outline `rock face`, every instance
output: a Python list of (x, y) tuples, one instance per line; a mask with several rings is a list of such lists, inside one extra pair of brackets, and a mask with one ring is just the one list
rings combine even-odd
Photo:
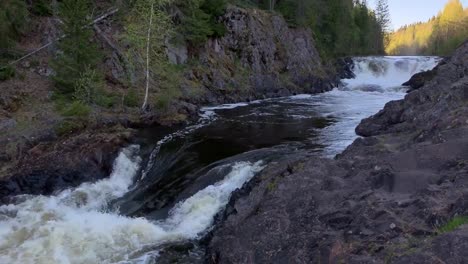
[(84, 182), (92, 182), (105, 177), (109, 176), (112, 169), (113, 162), (117, 154), (118, 150), (126, 144), (129, 134), (124, 132), (114, 133), (96, 133), (85, 133), (66, 139), (60, 140), (57, 142), (41, 143), (36, 145), (25, 152), (18, 162), (14, 174), (10, 177), (0, 180), (0, 204), (2, 198), (22, 194), (48, 195), (58, 190), (78, 185)]
[[(188, 100), (208, 104), (224, 103), (287, 95), (298, 93), (316, 93), (326, 91), (331, 89), (336, 80), (333, 74), (323, 64), (314, 43), (310, 30), (289, 28), (283, 17), (258, 10), (251, 10), (230, 6), (221, 20), (225, 24), (227, 31), (223, 38), (209, 40), (199, 54), (201, 67), (193, 69), (188, 77), (190, 86), (200, 85), (201, 95), (197, 98), (188, 98)], [(186, 87), (188, 91), (194, 87)]]
[(365, 138), (357, 140), (334, 160), (314, 158), (301, 153), (267, 167), (248, 187), (252, 191), (235, 196), (224, 216), (224, 220), (212, 233), (207, 259), (209, 263), (463, 263), (467, 262), (468, 234), (465, 226), (451, 232), (439, 235), (438, 228), (457, 215), (468, 215), (468, 80), (468, 43), (458, 49), (453, 56), (437, 69), (435, 76), (421, 88), (408, 94), (404, 100), (391, 102), (378, 114), (362, 121), (356, 131)]
[(407, 92), (411, 92), (420, 88), (430, 81), (436, 76), (438, 68), (441, 66), (446, 64), (447, 59), (443, 59), (435, 68), (431, 70), (418, 73), (412, 76), (409, 81), (406, 82), (401, 85), (405, 86), (409, 86), (410, 88)]

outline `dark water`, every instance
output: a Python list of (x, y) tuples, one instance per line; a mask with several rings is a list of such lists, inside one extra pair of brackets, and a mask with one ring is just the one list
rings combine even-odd
[[(302, 105), (297, 101), (291, 104), (287, 98), (255, 103), (230, 109), (217, 109), (216, 114), (208, 118), (209, 124), (200, 127), (189, 133), (175, 136), (172, 140), (162, 145), (153, 164), (148, 170), (146, 177), (139, 182), (139, 187), (128, 193), (117, 203), (122, 213), (131, 216), (143, 216), (147, 218), (160, 219), (167, 217), (168, 210), (173, 207), (175, 203), (185, 199), (197, 191), (220, 180), (226, 173), (222, 172), (217, 175), (206, 175), (210, 168), (237, 161), (243, 161), (270, 160), (300, 149), (320, 152), (324, 147), (317, 139), (320, 130), (336, 122), (333, 117), (323, 117), (308, 105)], [(156, 146), (148, 142), (158, 138), (149, 130), (142, 132), (142, 137), (147, 137), (146, 146)]]
[(302, 95), (242, 104), (228, 105), (204, 108), (200, 113), (200, 120), (188, 127), (171, 129), (154, 128), (141, 131), (137, 145), (123, 150), (114, 164), (114, 171), (109, 178), (96, 183), (86, 183), (77, 188), (48, 197), (36, 196), (24, 197), (16, 204), (0, 207), (0, 263), (193, 263), (203, 259), (203, 248), (198, 242), (212, 226), (215, 215), (224, 209), (232, 193), (257, 174), (270, 162), (299, 151), (331, 158), (342, 151), (357, 137), (354, 131), (361, 119), (376, 113), (389, 101), (403, 98), (406, 90), (399, 85), (410, 78), (412, 74), (435, 67), (437, 59), (428, 57), (356, 58), (355, 79), (343, 81), (343, 86), (326, 93), (315, 95)]

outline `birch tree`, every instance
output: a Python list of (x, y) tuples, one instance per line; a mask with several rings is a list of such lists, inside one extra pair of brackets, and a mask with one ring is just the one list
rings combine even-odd
[(149, 93), (152, 86), (157, 85), (155, 76), (167, 60), (165, 52), (165, 42), (168, 38), (171, 32), (171, 24), (170, 19), (163, 8), (169, 4), (172, 0), (137, 0), (134, 5), (128, 17), (126, 27), (126, 38), (130, 46), (129, 53), (130, 61), (133, 61), (136, 69), (143, 69), (145, 93), (144, 99), (141, 107), (144, 112), (148, 107)]
[(269, 6), (270, 7), (268, 7), (270, 11), (274, 11), (276, 2), (276, 0), (268, 0)]

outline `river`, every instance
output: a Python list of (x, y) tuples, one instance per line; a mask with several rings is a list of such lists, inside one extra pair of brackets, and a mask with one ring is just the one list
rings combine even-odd
[(400, 86), (415, 73), (433, 68), (439, 59), (432, 57), (366, 57), (354, 59), (354, 79), (342, 80), (343, 84), (332, 91), (316, 95), (303, 95), (202, 108), (198, 122), (174, 132), (163, 132), (150, 129), (141, 131), (139, 143), (123, 149), (115, 161), (112, 174), (106, 179), (93, 183), (84, 183), (77, 188), (62, 191), (51, 196), (18, 196), (8, 205), (0, 206), (0, 263), (149, 263), (168, 262), (168, 254), (161, 254), (166, 248), (184, 244), (180, 252), (169, 256), (180, 262), (191, 262), (203, 259), (203, 251), (197, 243), (212, 227), (215, 215), (224, 209), (233, 191), (241, 187), (271, 162), (283, 156), (300, 151), (331, 158), (342, 151), (357, 137), (354, 131), (361, 119), (376, 113), (389, 101), (404, 98), (407, 88)]

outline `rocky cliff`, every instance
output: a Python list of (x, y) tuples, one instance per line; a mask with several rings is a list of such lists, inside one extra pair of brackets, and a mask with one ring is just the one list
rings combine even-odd
[[(255, 9), (244, 9), (230, 5), (220, 20), (226, 25), (226, 32), (223, 37), (209, 40), (197, 54), (199, 64), (189, 69), (186, 74), (187, 80), (182, 90), (191, 97), (185, 96), (184, 100), (198, 104), (216, 104), (243, 101), (289, 95), (299, 93), (316, 93), (330, 90), (338, 80), (335, 76), (332, 69), (324, 65), (316, 48), (310, 30), (301, 28), (290, 28), (283, 17)], [(187, 58), (187, 47), (179, 46), (168, 50), (173, 62), (184, 63)], [(194, 96), (189, 92), (195, 88), (199, 89), (198, 95)]]
[(334, 160), (321, 159), (301, 153), (269, 166), (246, 187), (235, 195), (224, 215), (224, 220), (212, 234), (207, 261), (211, 263), (464, 263), (468, 258), (468, 227), (462, 225), (468, 214), (468, 99), (468, 42), (456, 51), (452, 57), (437, 67), (433, 77), (420, 88), (408, 94), (404, 100), (390, 102), (377, 114), (363, 121), (356, 130), (363, 138), (357, 140)]
[[(56, 51), (53, 47), (19, 64), (17, 70), (21, 78), (0, 82), (1, 93), (0, 98), (0, 142), (4, 147), (0, 151), (0, 196), (4, 196), (22, 193), (47, 194), (59, 189), (76, 185), (83, 181), (90, 181), (107, 176), (117, 149), (129, 141), (136, 128), (144, 126), (169, 125), (196, 117), (201, 105), (227, 103), (301, 93), (314, 93), (330, 90), (336, 81), (332, 70), (324, 66), (315, 47), (311, 32), (305, 29), (290, 29), (282, 17), (258, 10), (242, 9), (231, 5), (220, 19), (226, 26), (226, 34), (221, 38), (209, 40), (205, 45), (194, 52), (184, 44), (168, 45), (167, 54), (172, 63), (182, 64), (183, 72), (177, 94), (181, 95), (163, 109), (153, 107), (151, 112), (142, 114), (137, 107), (128, 107), (118, 102), (109, 108), (93, 106), (91, 117), (85, 122), (72, 123), (54, 110), (56, 106), (52, 98), (53, 84), (50, 80), (49, 61)], [(106, 91), (110, 94), (126, 94), (125, 76), (129, 74), (121, 57), (125, 44), (119, 42), (119, 21), (110, 19), (99, 23), (96, 38), (106, 55), (101, 66), (106, 74)], [(33, 49), (41, 46), (58, 35), (54, 18), (38, 18), (32, 21), (33, 29), (20, 44), (24, 49)], [(58, 133), (63, 124), (73, 125), (65, 135)], [(159, 91), (159, 87), (152, 87), (151, 92)], [(117, 102), (124, 101), (120, 95)]]

